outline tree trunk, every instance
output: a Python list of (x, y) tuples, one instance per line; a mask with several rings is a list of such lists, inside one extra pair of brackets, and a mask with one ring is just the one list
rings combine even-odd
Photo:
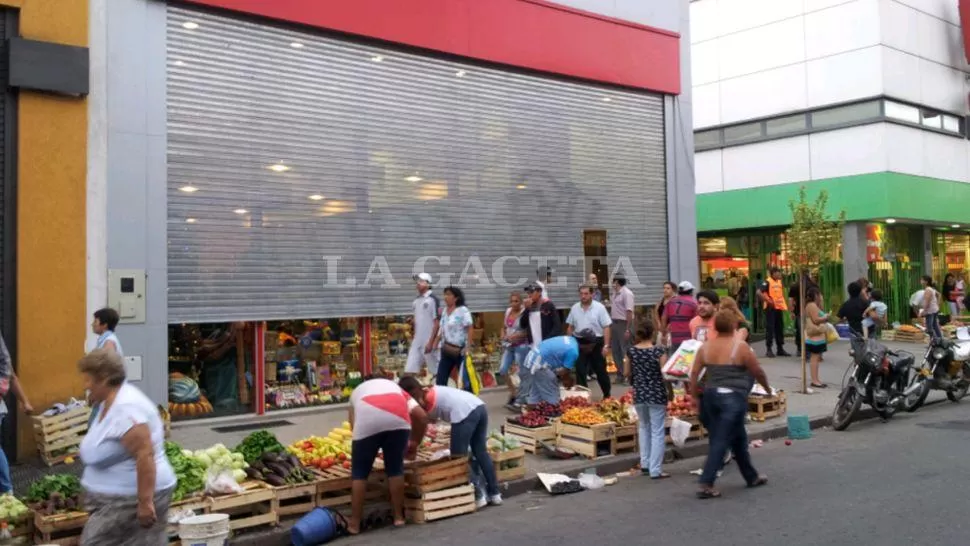
[(806, 302), (805, 285), (804, 281), (805, 277), (805, 273), (804, 269), (800, 269), (799, 274), (799, 310), (798, 323), (794, 326), (801, 329), (799, 353), (801, 354), (802, 374), (802, 379), (803, 393), (808, 393), (807, 368), (807, 361), (805, 332), (803, 326), (804, 323)]

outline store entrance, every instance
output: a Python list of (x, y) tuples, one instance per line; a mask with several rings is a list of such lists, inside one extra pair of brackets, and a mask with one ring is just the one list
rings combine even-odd
[(584, 230), (583, 235), (584, 261), (584, 270), (586, 277), (583, 281), (583, 283), (589, 282), (589, 276), (595, 274), (597, 278), (597, 288), (601, 290), (609, 283), (609, 270), (607, 246), (607, 230)]

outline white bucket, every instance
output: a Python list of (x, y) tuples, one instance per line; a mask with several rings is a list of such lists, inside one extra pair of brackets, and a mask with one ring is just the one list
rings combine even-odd
[(183, 546), (226, 546), (230, 532), (229, 516), (225, 514), (207, 514), (205, 515), (188, 517), (179, 521), (179, 537)]

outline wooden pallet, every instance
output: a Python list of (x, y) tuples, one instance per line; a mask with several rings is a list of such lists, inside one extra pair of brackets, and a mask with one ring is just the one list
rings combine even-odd
[(763, 422), (767, 419), (777, 417), (783, 415), (787, 412), (787, 394), (783, 391), (779, 391), (777, 395), (773, 396), (749, 396), (748, 401), (748, 411), (750, 416), (753, 421)]
[[(49, 467), (63, 462), (69, 457), (75, 456), (79, 446), (88, 427), (88, 421), (90, 414), (90, 407), (80, 407), (61, 414), (49, 417), (39, 416), (32, 418), (35, 440), (40, 457)], [(67, 452), (57, 455), (53, 453), (67, 449)]]
[[(352, 498), (352, 486), (351, 471), (342, 467), (332, 467), (328, 469), (317, 471), (323, 477), (316, 485), (315, 505), (320, 507), (339, 508), (350, 505)], [(375, 464), (375, 469), (371, 474), (368, 481), (368, 489), (365, 497), (366, 501), (384, 500), (386, 493), (384, 483), (383, 467), (381, 464), (379, 470)]]
[(929, 340), (929, 336), (922, 332), (910, 332), (899, 330), (894, 330), (894, 341), (898, 342), (917, 343), (927, 343)]
[(617, 425), (614, 430), (614, 439), (612, 452), (615, 455), (620, 453), (635, 452), (639, 451), (639, 428), (637, 424), (623, 426)]
[(474, 486), (467, 484), (458, 487), (454, 487), (425, 493), (405, 499), (405, 511), (407, 520), (414, 523), (425, 523), (451, 517), (472, 513), (476, 512), (476, 502)]
[(559, 422), (556, 443), (557, 447), (569, 449), (582, 456), (593, 459), (612, 455), (615, 430), (615, 423), (607, 423), (588, 426), (575, 425)]
[(230, 527), (232, 531), (262, 526), (278, 526), (279, 516), (273, 508), (276, 492), (266, 483), (255, 481), (247, 481), (240, 485), (246, 490), (242, 493), (208, 498), (205, 507), (205, 513), (213, 513), (226, 514), (230, 516)]
[(556, 425), (550, 425), (545, 427), (531, 428), (508, 422), (503, 426), (503, 434), (514, 438), (520, 442), (527, 453), (537, 454), (542, 449), (539, 442), (553, 442), (556, 438)]
[(276, 494), (273, 507), (280, 518), (296, 515), (302, 516), (317, 506), (318, 487), (325, 479), (323, 474), (317, 470), (307, 468), (307, 470), (318, 478), (311, 482), (271, 487)]
[(417, 461), (406, 465), (405, 474), (406, 491), (413, 496), (419, 496), (428, 493), (467, 484), (469, 481), (468, 456), (453, 456), (433, 461)]
[[(25, 543), (23, 544), (33, 543), (34, 531), (35, 515), (33, 511), (28, 511), (24, 516), (16, 520), (2, 520), (7, 522), (9, 531), (14, 539), (14, 544)], [(24, 537), (21, 542), (17, 542), (18, 537)], [(32, 542), (23, 542), (29, 540)]]
[(36, 544), (54, 544), (62, 546), (79, 546), (83, 529), (88, 520), (88, 512), (68, 512), (52, 515), (43, 515), (35, 512), (34, 521), (34, 540)]
[[(677, 418), (691, 424), (691, 430), (688, 436), (688, 441), (702, 439), (707, 436), (707, 432), (700, 422), (699, 417), (695, 416), (683, 416)], [(665, 438), (666, 444), (671, 445), (673, 441), (670, 435), (670, 426), (673, 419), (668, 417), (665, 424)]]
[(490, 453), (499, 482), (506, 482), (518, 479), (524, 478), (526, 473), (525, 457), (526, 453), (524, 446), (503, 452), (493, 451)]

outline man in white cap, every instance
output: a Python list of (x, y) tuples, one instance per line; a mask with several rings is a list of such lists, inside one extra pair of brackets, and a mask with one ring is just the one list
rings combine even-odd
[(413, 334), (405, 370), (405, 376), (414, 375), (420, 372), (423, 364), (427, 366), (428, 372), (433, 375), (437, 373), (439, 354), (433, 342), (437, 335), (439, 327), (440, 311), (440, 305), (438, 299), (432, 292), (432, 280), (430, 275), (426, 273), (420, 273), (415, 278), (418, 295), (413, 302)]
[(665, 307), (662, 319), (662, 331), (670, 334), (671, 344), (671, 349), (674, 353), (679, 347), (681, 343), (691, 338), (690, 325), (691, 320), (697, 315), (697, 303), (693, 295), (694, 285), (688, 281), (682, 281), (678, 286), (678, 295), (670, 300)]

